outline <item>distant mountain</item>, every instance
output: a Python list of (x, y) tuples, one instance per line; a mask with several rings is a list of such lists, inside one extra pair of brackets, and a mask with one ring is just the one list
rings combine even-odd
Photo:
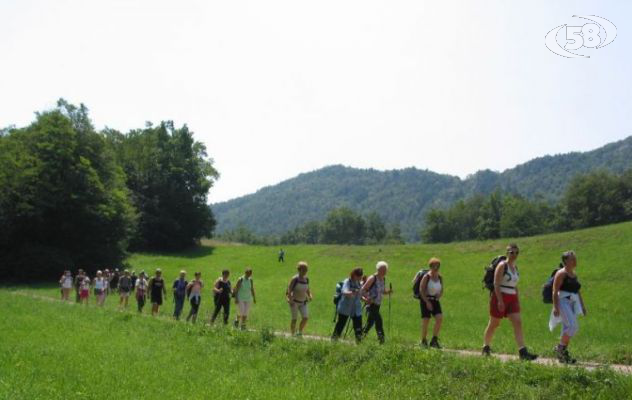
[(386, 171), (353, 168), (337, 165), (302, 174), (273, 186), (263, 188), (255, 193), (213, 205), (213, 210), (218, 221), (218, 233), (244, 225), (256, 234), (279, 235), (308, 221), (324, 219), (329, 210), (345, 205), (363, 213), (377, 211), (388, 224), (399, 224), (405, 237), (409, 240), (417, 240), (425, 213), (431, 208), (448, 206), (458, 200), (477, 194), (488, 194), (497, 189), (531, 198), (543, 198), (554, 202), (560, 197), (569, 181), (576, 175), (599, 169), (603, 169), (619, 173), (632, 168), (632, 136), (589, 152), (576, 152), (560, 155), (540, 157), (500, 173), (489, 170), (479, 171), (463, 180), (457, 177), (414, 168)]

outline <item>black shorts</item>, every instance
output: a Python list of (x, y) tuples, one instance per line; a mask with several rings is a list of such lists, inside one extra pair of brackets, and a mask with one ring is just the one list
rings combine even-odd
[(433, 309), (429, 310), (426, 306), (425, 302), (422, 300), (420, 300), (420, 304), (421, 312), (422, 319), (430, 318), (431, 316), (435, 316), (441, 314), (442, 314), (441, 305), (439, 301), (431, 298), (429, 298), (429, 300), (432, 305)]
[(163, 300), (162, 295), (162, 293), (156, 294), (157, 293), (152, 293), (151, 296), (151, 303), (153, 304), (162, 305)]

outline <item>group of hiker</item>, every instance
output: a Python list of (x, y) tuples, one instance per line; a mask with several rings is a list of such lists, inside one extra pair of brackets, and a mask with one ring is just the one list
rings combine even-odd
[[(366, 276), (360, 267), (352, 269), (348, 277), (336, 285), (334, 296), (335, 313), (332, 340), (338, 340), (352, 326), (356, 342), (361, 342), (374, 327), (379, 341), (384, 344), (385, 332), (381, 309), (384, 299), (388, 295), (389, 319), (390, 324), (390, 297), (393, 292), (392, 285), (385, 282), (389, 267), (385, 261), (379, 261), (373, 274)], [(98, 306), (103, 306), (106, 297), (116, 291), (119, 295), (119, 309), (127, 308), (129, 297), (133, 294), (136, 298), (138, 312), (142, 312), (148, 296), (152, 306), (152, 315), (157, 315), (167, 293), (167, 286), (159, 268), (149, 280), (143, 270), (138, 276), (128, 270), (98, 271), (92, 281), (81, 268), (75, 277), (67, 270), (61, 278), (62, 299), (69, 300), (70, 292), (75, 289), (77, 301), (86, 304), (92, 288)], [(505, 255), (496, 257), (486, 269), (483, 283), (490, 290), (489, 321), (484, 333), (482, 355), (490, 355), (492, 339), (502, 319), (507, 318), (512, 325), (520, 359), (533, 360), (539, 357), (527, 349), (523, 335), (518, 285), (520, 275), (517, 264), (519, 249), (517, 245), (510, 244)], [(578, 331), (578, 316), (587, 313), (580, 292), (581, 286), (576, 275), (577, 259), (573, 251), (563, 253), (560, 266), (555, 269), (543, 287), (543, 302), (552, 304), (549, 326), (552, 332), (559, 323), (563, 326), (560, 341), (553, 351), (561, 363), (576, 363), (568, 351), (570, 340)], [(419, 302), (421, 315), (420, 346), (441, 349), (439, 338), (443, 320), (441, 301), (444, 291), (443, 277), (439, 272), (442, 262), (434, 256), (428, 262), (428, 267), (417, 272), (413, 279), (413, 297)], [(228, 325), (231, 301), (238, 305), (234, 327), (245, 329), (252, 304), (257, 304), (251, 268), (247, 268), (233, 288), (230, 279), (230, 270), (223, 270), (212, 286), (214, 308), (209, 321), (213, 325), (223, 310), (223, 323)], [(285, 297), (290, 309), (290, 331), (293, 336), (302, 336), (309, 318), (308, 305), (313, 299), (308, 276), (308, 264), (302, 261), (297, 264), (297, 272), (290, 280), (286, 288)], [(171, 286), (174, 305), (173, 317), (179, 321), (187, 298), (191, 306), (186, 320), (196, 323), (204, 287), (200, 272), (195, 272), (193, 280), (187, 281), (187, 273), (183, 269)], [(432, 317), (434, 321), (431, 340), (427, 339)], [(364, 309), (367, 317), (364, 326), (362, 319)]]

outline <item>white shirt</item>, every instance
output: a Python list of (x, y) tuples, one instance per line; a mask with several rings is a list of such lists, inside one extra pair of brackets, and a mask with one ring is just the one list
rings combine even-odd
[(441, 281), (440, 279), (434, 280), (429, 276), (426, 289), (426, 292), (428, 296), (435, 297), (441, 293), (442, 287)]
[(501, 283), (501, 287), (500, 289), (501, 293), (512, 294), (517, 294), (516, 289), (519, 279), (519, 274), (516, 266), (513, 271), (509, 264), (505, 263), (500, 267), (505, 269)]

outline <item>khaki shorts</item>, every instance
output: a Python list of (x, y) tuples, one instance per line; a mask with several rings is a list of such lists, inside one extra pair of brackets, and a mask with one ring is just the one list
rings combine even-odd
[(238, 308), (239, 310), (238, 315), (243, 317), (247, 317), (249, 314), (250, 309), (252, 304), (252, 301), (238, 301)]
[(304, 319), (308, 318), (308, 307), (307, 302), (303, 303), (304, 302), (297, 303), (299, 302), (292, 301), (289, 305), (291, 312), (292, 320), (296, 320), (298, 317), (298, 313), (300, 312), (302, 318)]

